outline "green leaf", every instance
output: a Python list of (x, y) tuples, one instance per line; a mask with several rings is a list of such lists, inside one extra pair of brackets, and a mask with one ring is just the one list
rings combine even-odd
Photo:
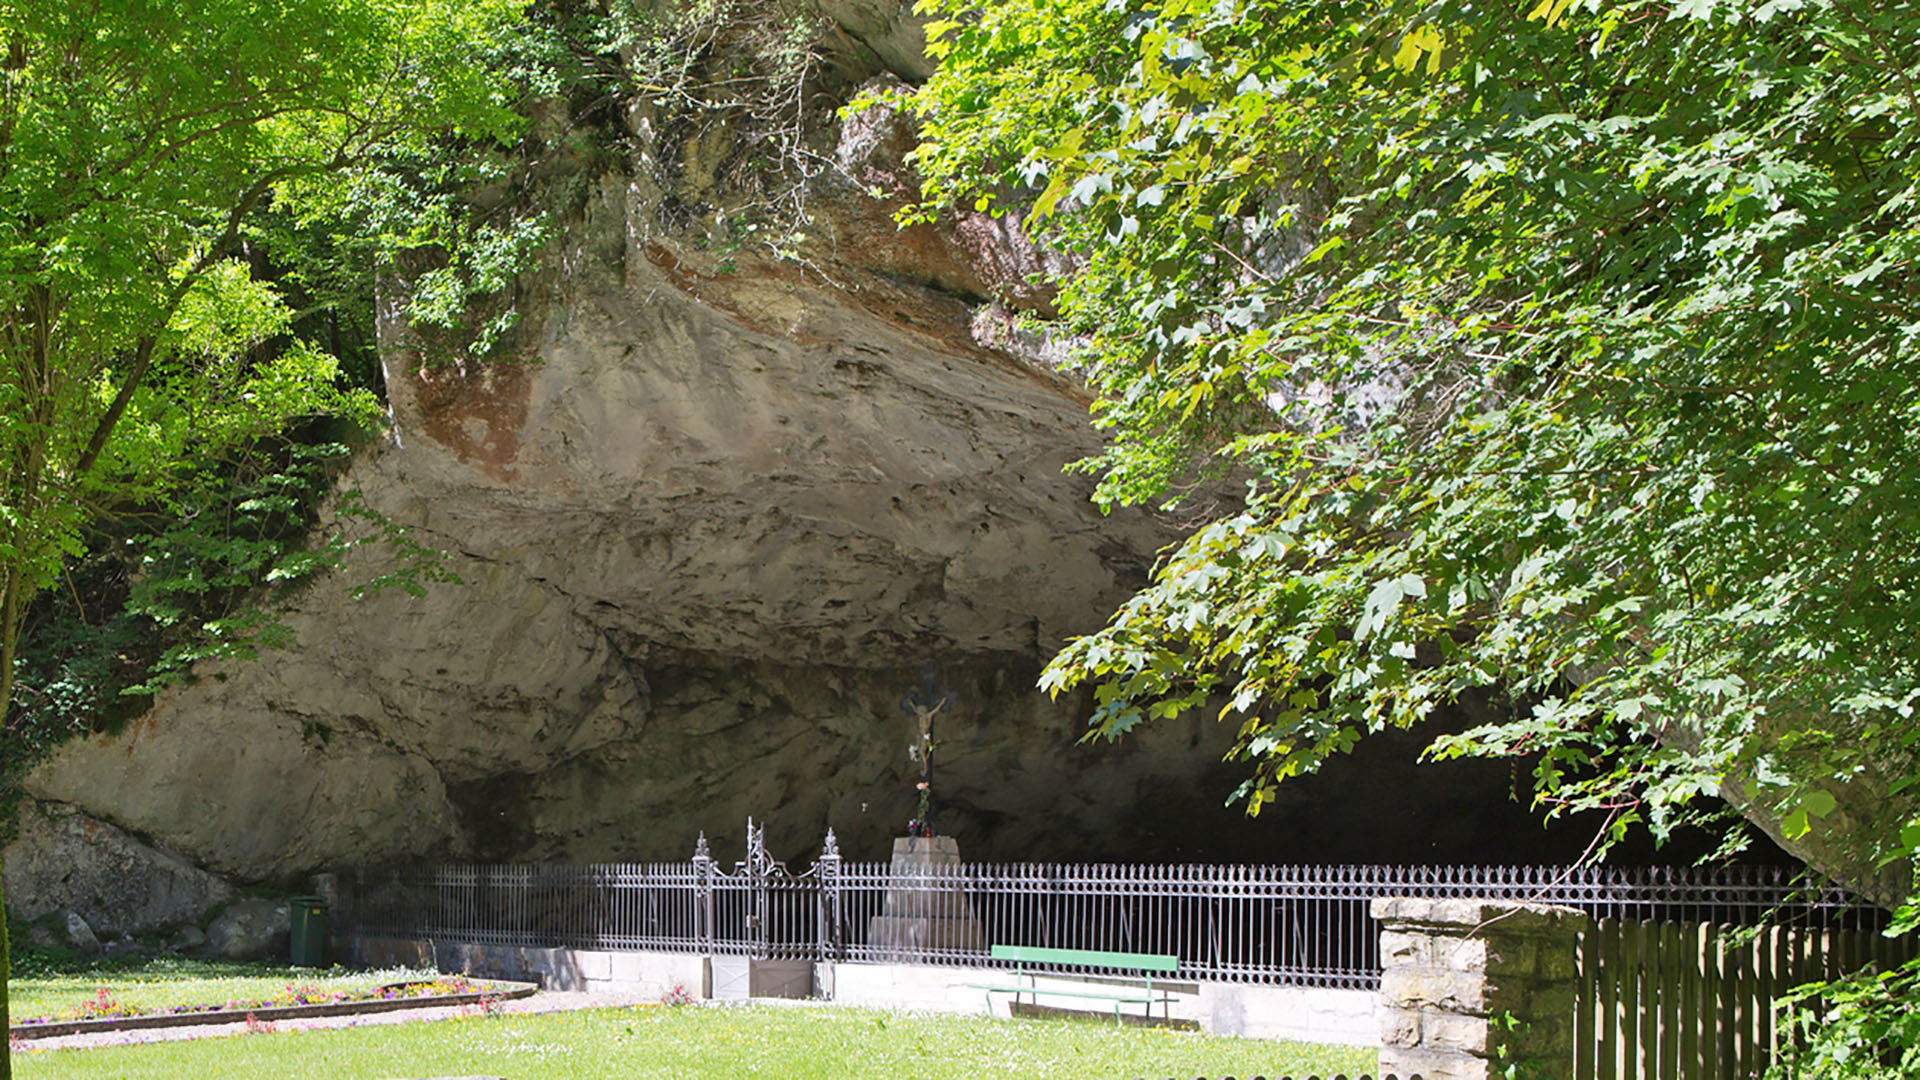
[(1824, 790), (1814, 789), (1804, 793), (1801, 798), (1801, 804), (1812, 817), (1825, 817), (1833, 811), (1837, 804), (1834, 796)]
[(1801, 839), (1809, 833), (1810, 827), (1807, 808), (1803, 806), (1795, 808), (1782, 819), (1780, 827), (1783, 836), (1789, 839)]

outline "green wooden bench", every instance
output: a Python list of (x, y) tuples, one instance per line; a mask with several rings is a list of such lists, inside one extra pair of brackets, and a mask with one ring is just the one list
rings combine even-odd
[[(985, 990), (990, 1012), (994, 994), (1013, 994), (1013, 1004), (1017, 1006), (1023, 996), (1032, 995), (1036, 1007), (1041, 996), (1073, 997), (1112, 1001), (1117, 1023), (1122, 1020), (1122, 1007), (1128, 1004), (1142, 1004), (1145, 1017), (1151, 1018), (1152, 1005), (1161, 1004), (1164, 1015), (1170, 1018), (1170, 1005), (1175, 996), (1154, 990), (1154, 973), (1171, 974), (1177, 970), (1178, 958), (1172, 955), (1001, 945), (993, 945), (989, 952), (994, 960), (1014, 961), (1016, 982), (1012, 985), (967, 984), (971, 988)], [(1046, 965), (1138, 971), (1144, 984), (1140, 987), (1118, 987), (1082, 990), (1037, 986), (1038, 976), (1051, 973), (1033, 971), (1027, 965)]]

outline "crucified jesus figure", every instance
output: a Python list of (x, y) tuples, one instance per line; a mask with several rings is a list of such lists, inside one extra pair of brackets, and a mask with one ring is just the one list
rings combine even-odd
[(919, 796), (916, 815), (909, 824), (909, 834), (930, 836), (934, 835), (931, 819), (931, 790), (933, 779), (932, 757), (934, 749), (933, 729), (935, 718), (942, 710), (956, 702), (953, 691), (939, 688), (937, 670), (930, 665), (922, 671), (921, 685), (904, 696), (901, 701), (901, 707), (917, 721), (918, 737), (908, 748), (909, 759), (920, 763), (921, 776), (916, 785)]
[(913, 710), (920, 727), (918, 755), (922, 767), (921, 790), (926, 791), (930, 790), (933, 777), (931, 758), (933, 750), (932, 730), (934, 718), (948, 702), (944, 698), (930, 706), (914, 705)]

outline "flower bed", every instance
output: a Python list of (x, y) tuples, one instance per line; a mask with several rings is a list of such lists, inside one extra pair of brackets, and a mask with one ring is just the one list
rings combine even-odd
[(81, 1005), (58, 1014), (27, 1019), (11, 1026), (12, 1038), (37, 1038), (91, 1031), (259, 1021), (383, 1011), (404, 1008), (477, 1004), (527, 996), (538, 989), (531, 984), (496, 981), (482, 982), (454, 975), (394, 983), (361, 990), (332, 990), (289, 984), (283, 992), (261, 999), (178, 1005), (143, 1011), (114, 1001), (106, 988)]

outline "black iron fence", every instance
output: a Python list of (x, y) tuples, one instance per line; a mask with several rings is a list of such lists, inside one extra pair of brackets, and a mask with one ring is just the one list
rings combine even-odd
[(1175, 955), (1182, 979), (1373, 989), (1379, 983), (1378, 926), (1368, 913), (1371, 899), (1390, 895), (1551, 903), (1579, 908), (1596, 918), (1878, 930), (1884, 913), (1835, 887), (1807, 884), (1796, 870), (1754, 867), (1523, 867), (857, 863), (842, 861), (830, 831), (822, 858), (799, 874), (767, 856), (759, 829), (749, 824), (748, 857), (727, 871), (710, 856), (703, 837), (689, 862), (662, 864), (445, 866), (363, 871), (349, 875), (345, 922), (359, 935), (498, 945), (668, 951), (781, 959), (918, 962), (995, 967), (988, 946), (1006, 944)]

